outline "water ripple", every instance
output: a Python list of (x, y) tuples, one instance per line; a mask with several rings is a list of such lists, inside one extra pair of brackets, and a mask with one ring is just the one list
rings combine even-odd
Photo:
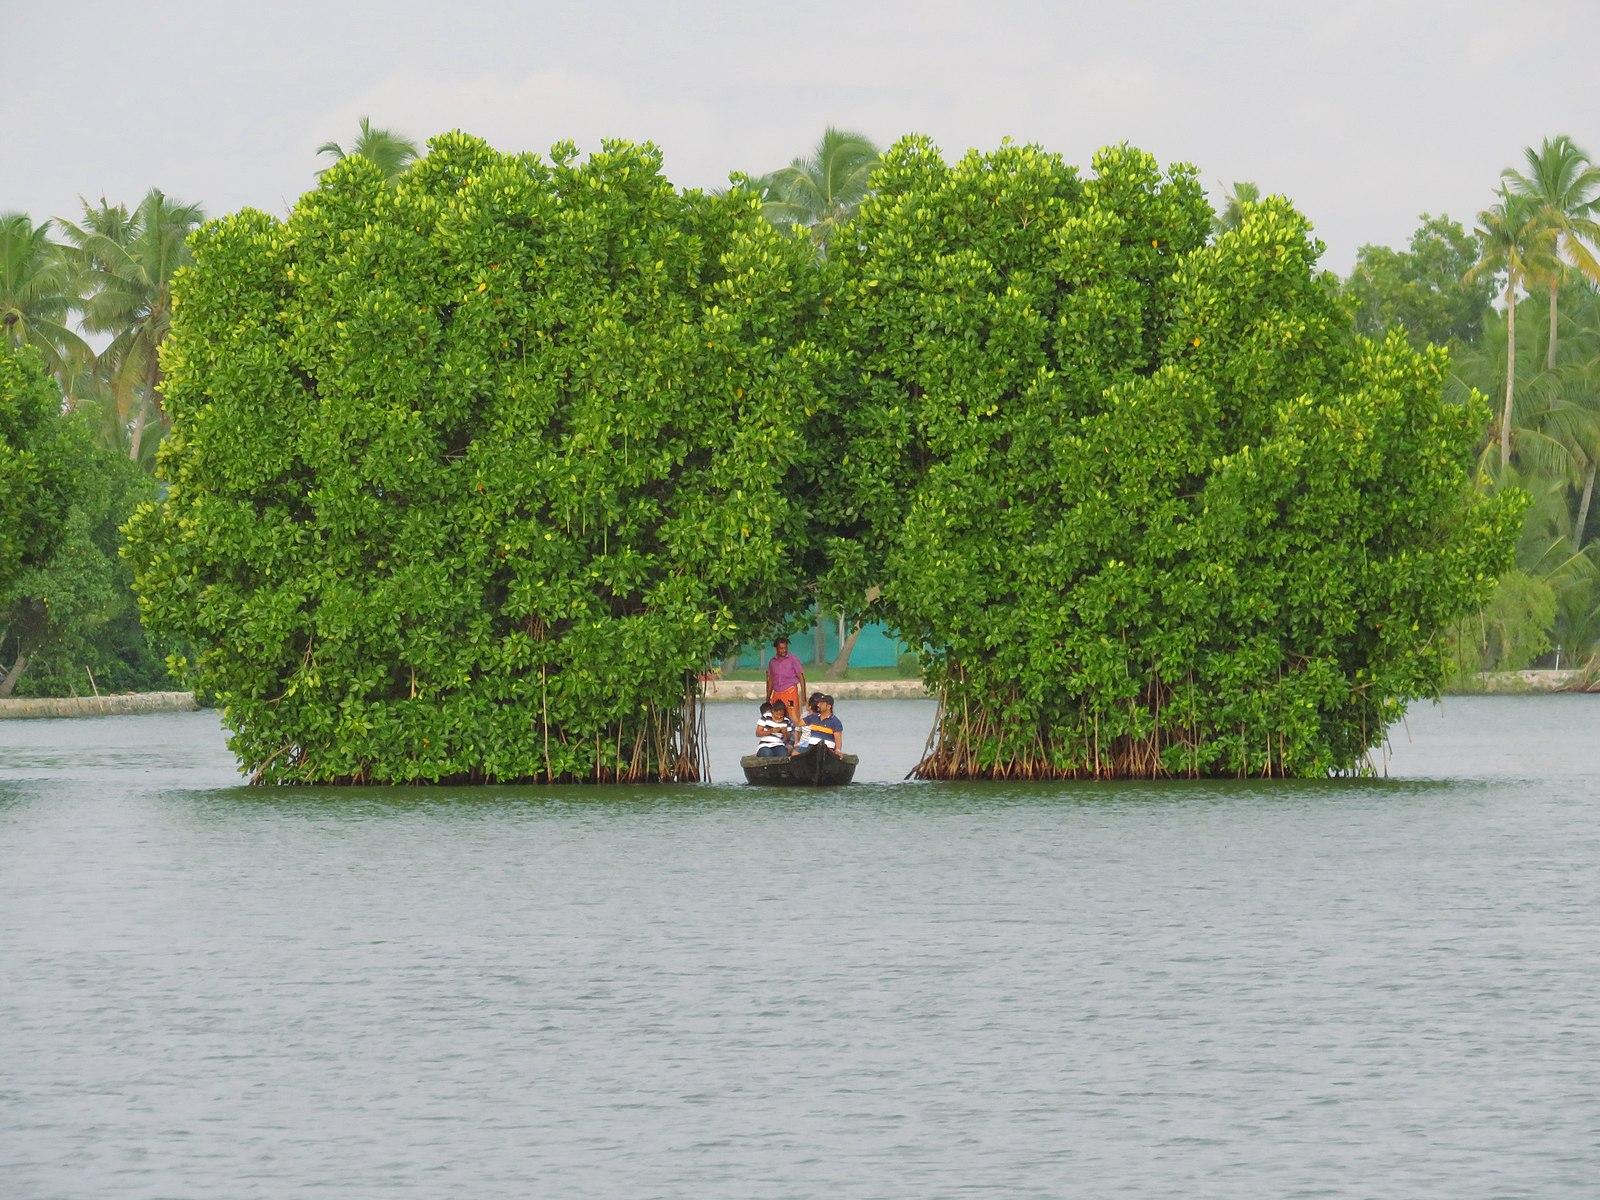
[[(1600, 1005), (1592, 983), (1600, 861), (1600, 771), (1585, 731), (1596, 708), (1514, 700), (1474, 702), (1413, 725), (1407, 778), (1305, 785), (935, 787), (898, 783), (898, 761), (919, 751), (928, 710), (913, 705), (856, 718), (903, 730), (865, 786), (791, 796), (742, 788), (279, 791), (240, 788), (209, 713), (0, 728), (0, 1193), (10, 1197), (769, 1197), (1589, 1197), (1600, 1168)], [(732, 714), (718, 717), (714, 756), (737, 756)]]

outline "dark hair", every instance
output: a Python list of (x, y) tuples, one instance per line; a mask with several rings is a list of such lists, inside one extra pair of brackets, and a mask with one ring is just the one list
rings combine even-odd
[(775, 648), (780, 645), (789, 645), (789, 639), (785, 636), (779, 637), (774, 640), (773, 644)]
[(774, 712), (774, 706), (772, 702), (763, 702), (760, 707), (760, 713), (764, 715), (770, 714)]

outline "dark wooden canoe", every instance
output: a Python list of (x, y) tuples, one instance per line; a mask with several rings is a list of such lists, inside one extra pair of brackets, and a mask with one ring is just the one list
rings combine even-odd
[(855, 755), (837, 755), (823, 746), (817, 744), (789, 757), (764, 757), (749, 755), (741, 757), (741, 765), (749, 784), (777, 786), (836, 786), (851, 783), (858, 761)]

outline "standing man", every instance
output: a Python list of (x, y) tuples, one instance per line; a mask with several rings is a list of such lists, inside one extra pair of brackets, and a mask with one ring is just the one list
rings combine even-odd
[(766, 666), (766, 698), (769, 703), (778, 700), (784, 701), (790, 714), (803, 712), (806, 695), (806, 685), (802, 667), (798, 659), (788, 652), (788, 638), (780, 637), (774, 641), (775, 654)]

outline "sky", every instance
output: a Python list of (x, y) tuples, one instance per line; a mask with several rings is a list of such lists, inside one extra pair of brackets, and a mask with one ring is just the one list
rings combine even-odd
[(1471, 222), (1492, 201), (1501, 170), (1522, 165), (1522, 148), (1563, 132), (1600, 154), (1600, 90), (1591, 66), (1600, 33), (1600, 4), (1590, 0), (1276, 0), (1209, 0), (1208, 4), (1062, 0), (810, 0), (806, 3), (415, 0), (240, 3), (235, 0), (0, 0), (0, 83), (8, 110), (0, 125), (0, 210), (76, 218), (81, 198), (134, 204), (152, 186), (218, 216), (249, 205), (282, 216), (315, 181), (319, 144), (354, 140), (360, 118), (419, 140), (456, 128), (478, 135), (503, 151), (540, 151), (568, 138), (587, 151), (609, 137), (657, 144), (670, 179), (682, 187), (722, 187), (734, 169), (759, 175), (811, 150), (828, 124), (860, 132), (885, 146), (909, 132), (929, 135), (949, 159), (1011, 139), (1038, 144), (1086, 167), (1097, 147), (1128, 141), (1167, 162), (1192, 162), (1214, 200), (1239, 179), (1293, 199), (1328, 247), (1322, 265), (1345, 274), (1363, 243), (1404, 246), (1423, 211)]

